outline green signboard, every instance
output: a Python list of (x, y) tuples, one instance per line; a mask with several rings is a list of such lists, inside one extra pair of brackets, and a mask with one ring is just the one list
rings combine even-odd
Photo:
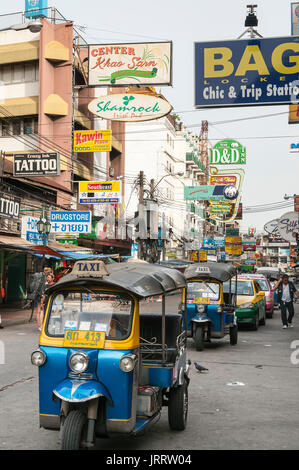
[(223, 185), (208, 186), (202, 185), (204, 186), (184, 186), (184, 200), (222, 200), (224, 197), (223, 193), (224, 189)]
[(210, 164), (215, 165), (237, 165), (246, 164), (246, 148), (238, 142), (234, 140), (224, 140), (217, 143), (210, 151)]

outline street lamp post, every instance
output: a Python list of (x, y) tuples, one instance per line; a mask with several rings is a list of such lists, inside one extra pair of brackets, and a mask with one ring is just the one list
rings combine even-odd
[[(51, 223), (48, 221), (47, 216), (46, 209), (43, 205), (42, 212), (42, 214), (39, 221), (37, 223), (37, 229), (43, 243), (43, 247), (47, 245), (48, 237), (50, 233), (51, 229)], [(41, 262), (43, 267), (45, 259), (45, 252), (42, 257), (42, 261)]]

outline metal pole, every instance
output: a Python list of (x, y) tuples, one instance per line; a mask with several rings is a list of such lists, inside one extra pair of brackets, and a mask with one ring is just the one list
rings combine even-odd
[(166, 317), (165, 319), (166, 311), (166, 303), (165, 294), (163, 294), (162, 299), (162, 361), (163, 363), (166, 362), (165, 345), (165, 340), (166, 322)]
[[(144, 171), (140, 171), (139, 180), (139, 209), (142, 204), (143, 206), (144, 187)], [(141, 240), (139, 236), (138, 251), (138, 258), (141, 259), (142, 252), (141, 247)], [(139, 225), (139, 233), (141, 228), (140, 212), (138, 209)]]

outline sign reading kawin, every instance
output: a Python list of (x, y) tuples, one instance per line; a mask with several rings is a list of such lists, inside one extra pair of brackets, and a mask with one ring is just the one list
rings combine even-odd
[(13, 177), (38, 176), (60, 176), (60, 153), (34, 153), (32, 154), (16, 154), (13, 156), (14, 160), (13, 171)]
[(219, 107), (293, 103), (298, 101), (299, 95), (298, 77), (299, 71), (299, 36), (292, 37), (262, 38), (228, 41), (220, 41), (195, 43), (195, 106), (199, 108), (204, 107)]
[(79, 131), (74, 131), (74, 152), (98, 152), (96, 151), (110, 152), (112, 148), (112, 135), (111, 130), (97, 130), (85, 131), (81, 130)]
[(172, 42), (160, 42), (156, 43), (142, 43), (89, 45), (89, 69), (88, 74), (89, 86), (105, 86), (116, 85), (120, 86), (129, 85), (170, 85), (172, 77)]

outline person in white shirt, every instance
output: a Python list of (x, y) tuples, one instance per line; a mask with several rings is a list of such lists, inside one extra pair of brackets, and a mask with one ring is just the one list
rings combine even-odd
[[(278, 290), (278, 300), (280, 304), (281, 311), (281, 315), (283, 326), (283, 330), (289, 327), (293, 327), (292, 321), (294, 316), (294, 307), (293, 303), (295, 294), (299, 298), (299, 293), (296, 289), (294, 284), (289, 279), (288, 275), (284, 274), (280, 280), (276, 284), (272, 290)], [(288, 317), (286, 316), (288, 311)]]

